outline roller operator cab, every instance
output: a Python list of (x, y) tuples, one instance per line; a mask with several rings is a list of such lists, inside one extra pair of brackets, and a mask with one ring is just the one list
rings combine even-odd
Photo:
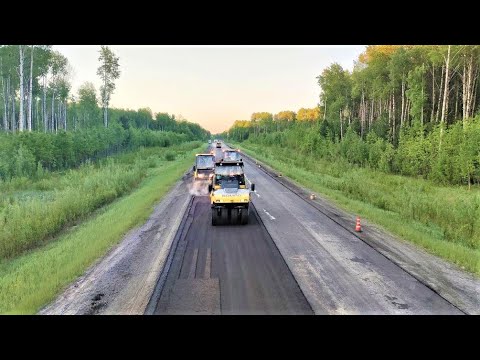
[(251, 191), (255, 191), (255, 186), (253, 183), (249, 189), (247, 186), (244, 171), (243, 161), (222, 161), (215, 164), (214, 173), (209, 189), (212, 214), (212, 225), (241, 224), (243, 225), (248, 223), (249, 213), (249, 207), (251, 200)]
[(193, 172), (194, 180), (208, 180), (212, 178), (214, 173), (215, 161), (215, 155), (211, 154), (196, 154), (195, 164), (193, 167)]
[(223, 153), (223, 161), (242, 161), (242, 158), (240, 153), (239, 150), (224, 150)]

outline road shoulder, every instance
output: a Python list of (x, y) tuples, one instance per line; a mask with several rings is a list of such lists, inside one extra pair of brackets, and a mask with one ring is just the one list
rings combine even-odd
[(156, 206), (146, 223), (128, 232), (117, 246), (113, 247), (106, 256), (99, 260), (93, 265), (78, 279), (74, 282), (53, 302), (42, 309), (38, 314), (143, 314), (155, 287), (158, 277), (162, 270), (183, 214), (186, 210), (191, 196), (186, 188), (187, 173)]

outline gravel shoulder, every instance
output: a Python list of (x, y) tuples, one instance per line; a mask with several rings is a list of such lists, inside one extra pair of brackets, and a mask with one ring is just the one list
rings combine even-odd
[(191, 177), (188, 172), (158, 204), (145, 224), (128, 232), (117, 246), (113, 247), (106, 256), (100, 259), (72, 284), (53, 302), (42, 309), (38, 314), (143, 314), (154, 289), (169, 252), (177, 229), (190, 201), (191, 195), (186, 186)]

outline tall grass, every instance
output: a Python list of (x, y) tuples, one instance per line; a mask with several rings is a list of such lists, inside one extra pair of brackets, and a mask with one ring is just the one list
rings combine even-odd
[[(185, 144), (181, 146), (175, 146), (170, 149), (177, 154), (176, 160), (169, 162), (163, 159), (165, 149), (151, 149), (142, 155), (151, 154), (147, 158), (156, 157), (155, 166), (147, 170), (146, 177), (133, 192), (102, 208), (97, 214), (76, 227), (72, 228), (44, 246), (39, 247), (13, 259), (5, 259), (0, 262), (0, 314), (36, 313), (43, 305), (49, 302), (70, 283), (79, 276), (98, 258), (105, 254), (111, 246), (118, 242), (127, 231), (146, 220), (153, 210), (153, 205), (167, 193), (171, 187), (189, 167), (193, 162), (195, 152), (199, 152), (201, 148), (192, 148), (195, 144)], [(136, 159), (144, 157), (126, 153), (125, 158)]]
[[(13, 181), (13, 184), (6, 184), (0, 185), (4, 194), (0, 200), (0, 258), (9, 258), (17, 256), (26, 250), (33, 248), (41, 244), (70, 224), (83, 218), (96, 209), (110, 203), (115, 199), (134, 189), (147, 174), (147, 169), (155, 167), (163, 160), (164, 154), (175, 154), (173, 150), (165, 150), (161, 148), (149, 148), (112, 158), (106, 159), (95, 165), (89, 164), (83, 165), (79, 169), (69, 170), (61, 174), (53, 174), (36, 181), (26, 179)], [(182, 152), (184, 148), (198, 147), (198, 141), (184, 146), (176, 150)]]
[(460, 186), (438, 186), (427, 180), (397, 175), (390, 175), (379, 171), (353, 166), (345, 161), (333, 163), (314, 157), (302, 155), (284, 148), (260, 146), (245, 142), (240, 145), (243, 150), (279, 170), (302, 185), (324, 194), (346, 210), (353, 211), (406, 239), (422, 246), (429, 251), (461, 266), (476, 274), (480, 274), (480, 188), (474, 187), (470, 190)]

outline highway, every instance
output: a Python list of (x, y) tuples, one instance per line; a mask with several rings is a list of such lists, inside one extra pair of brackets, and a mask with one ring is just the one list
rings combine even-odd
[[(247, 183), (255, 183), (248, 225), (212, 226), (207, 183), (194, 182), (191, 168), (159, 204), (145, 224), (133, 230), (103, 258), (39, 313), (48, 314), (322, 314), (480, 314), (480, 283), (479, 279), (405, 241), (401, 241), (365, 222), (362, 233), (354, 233), (354, 214), (346, 214), (318, 195), (316, 200), (309, 200), (309, 192), (243, 154)], [(213, 151), (219, 157), (219, 148)]]
[(368, 244), (358, 238), (270, 176), (250, 160), (244, 158), (246, 172), (249, 182), (255, 183), (256, 191), (252, 199), (256, 212), (251, 214), (248, 226), (211, 226), (208, 197), (195, 197), (185, 225), (188, 229), (176, 247), (171, 266), (161, 291), (154, 313), (159, 314), (298, 314), (463, 314), (458, 308)]

